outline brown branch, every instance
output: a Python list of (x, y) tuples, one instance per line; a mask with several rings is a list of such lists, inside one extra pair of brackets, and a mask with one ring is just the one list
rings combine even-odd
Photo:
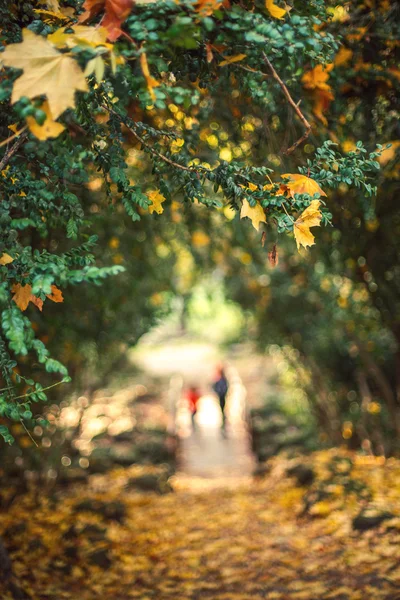
[[(192, 167), (188, 167), (180, 164), (172, 160), (157, 150), (150, 144), (145, 141), (135, 130), (135, 129), (127, 124), (123, 117), (110, 107), (103, 104), (101, 106), (108, 112), (119, 119), (138, 141), (151, 153), (155, 155), (168, 164), (174, 167), (187, 172), (199, 174), (200, 173), (212, 173), (213, 170), (202, 166)], [(243, 180), (248, 184), (249, 178), (239, 173), (234, 174), (239, 178)]]
[(305, 131), (303, 135), (291, 146), (283, 153), (287, 155), (292, 153), (297, 147), (307, 139), (310, 134), (311, 130), (311, 126), (301, 111), (298, 105), (294, 101), (291, 96), (285, 84), (281, 79), (277, 73), (273, 66), (264, 52), (262, 54), (264, 61), (270, 70), (274, 79), (278, 82), (288, 102), (294, 111), (305, 127)]
[(104, 105), (100, 105), (108, 112), (119, 119), (127, 128), (137, 140), (153, 154), (157, 156), (165, 162), (176, 168), (189, 172), (197, 172), (200, 170), (208, 170), (205, 168), (201, 168), (187, 167), (173, 161), (161, 153), (148, 143), (136, 132), (134, 128), (130, 127), (118, 113), (111, 108)]
[(18, 138), (10, 148), (10, 149), (6, 151), (0, 162), (0, 171), (2, 171), (5, 167), (9, 161), (12, 156), (17, 152), (20, 147), (25, 141), (27, 137), (27, 132), (25, 132)]

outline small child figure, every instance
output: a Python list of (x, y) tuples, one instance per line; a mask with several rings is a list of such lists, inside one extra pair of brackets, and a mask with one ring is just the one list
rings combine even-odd
[(194, 418), (197, 412), (197, 404), (200, 398), (201, 398), (201, 394), (199, 390), (196, 386), (191, 386), (188, 390), (186, 395), (189, 405), (189, 409), (191, 413), (192, 424), (193, 430), (196, 429), (196, 426)]

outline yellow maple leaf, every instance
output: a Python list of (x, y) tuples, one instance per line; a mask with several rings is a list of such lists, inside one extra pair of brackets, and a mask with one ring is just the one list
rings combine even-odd
[(157, 190), (153, 190), (146, 193), (147, 196), (152, 203), (148, 208), (151, 215), (154, 211), (158, 214), (162, 214), (164, 209), (163, 208), (162, 203), (166, 200), (164, 196)]
[(8, 254), (7, 253), (3, 253), (0, 258), (0, 265), (6, 265), (12, 263), (14, 259)]
[(40, 140), (42, 141), (46, 140), (50, 138), (54, 138), (61, 134), (65, 130), (64, 126), (53, 119), (48, 102), (46, 100), (39, 108), (45, 112), (47, 117), (45, 121), (41, 126), (34, 117), (28, 116), (26, 119), (29, 130)]
[(104, 27), (97, 27), (82, 25), (74, 25), (73, 29), (73, 33), (65, 33), (65, 27), (62, 27), (47, 37), (47, 40), (58, 47), (63, 47), (67, 46), (71, 48), (77, 45), (85, 45), (95, 48), (100, 45), (109, 49), (113, 49), (113, 44), (107, 43), (108, 30)]
[(77, 62), (66, 54), (61, 53), (48, 41), (41, 36), (35, 34), (27, 29), (23, 29), (23, 43), (9, 44), (1, 57), (4, 65), (24, 70), (24, 73), (14, 83), (11, 101), (16, 103), (21, 97), (26, 96), (32, 98), (46, 94), (53, 119), (57, 119), (66, 109), (75, 107), (75, 91), (87, 91), (87, 84), (83, 73)]
[(140, 62), (142, 71), (145, 78), (150, 95), (153, 102), (155, 101), (156, 97), (155, 98), (154, 88), (160, 85), (158, 81), (150, 74), (146, 53), (142, 53), (140, 57)]
[(265, 0), (265, 5), (267, 9), (271, 16), (275, 18), (280, 19), (284, 18), (285, 15), (287, 11), (285, 9), (281, 8), (274, 3), (274, 0)]
[(87, 77), (94, 73), (97, 83), (101, 83), (104, 77), (105, 67), (105, 63), (101, 56), (98, 55), (87, 63), (84, 73), (85, 77)]
[(240, 214), (240, 218), (248, 217), (251, 221), (254, 228), (258, 231), (261, 222), (267, 223), (266, 217), (263, 209), (261, 205), (257, 202), (254, 207), (250, 206), (249, 202), (244, 198)]
[(301, 245), (305, 247), (314, 245), (314, 237), (310, 231), (310, 227), (319, 226), (322, 218), (321, 213), (319, 209), (320, 205), (320, 200), (313, 200), (309, 206), (303, 212), (298, 219), (294, 222), (293, 229), (298, 250)]
[(306, 193), (312, 196), (316, 193), (318, 193), (322, 196), (326, 196), (326, 194), (315, 180), (304, 175), (298, 174), (283, 174), (282, 177), (290, 180), (285, 184), (292, 198), (294, 198), (296, 193), (300, 194), (304, 194)]
[(219, 64), (220, 67), (237, 62), (239, 62), (243, 60), (248, 55), (244, 54), (240, 54), (228, 57), (227, 57), (220, 63)]

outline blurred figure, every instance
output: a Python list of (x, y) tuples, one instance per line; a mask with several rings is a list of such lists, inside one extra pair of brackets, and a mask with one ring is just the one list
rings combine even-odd
[(215, 393), (217, 394), (222, 414), (222, 429), (225, 429), (226, 419), (225, 411), (226, 399), (229, 387), (228, 380), (227, 380), (223, 366), (219, 366), (216, 373), (216, 377), (212, 387)]
[(191, 417), (193, 430), (196, 429), (195, 416), (197, 412), (197, 404), (200, 398), (201, 398), (201, 394), (199, 390), (196, 386), (191, 386), (187, 392), (186, 397), (188, 401), (189, 409), (191, 413)]

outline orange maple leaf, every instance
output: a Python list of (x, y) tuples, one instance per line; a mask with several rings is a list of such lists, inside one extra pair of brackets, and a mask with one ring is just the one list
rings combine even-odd
[(51, 288), (52, 292), (51, 294), (47, 294), (47, 298), (48, 298), (54, 302), (58, 303), (62, 303), (64, 300), (63, 295), (61, 290), (54, 285), (52, 285)]
[(83, 7), (86, 11), (79, 17), (79, 22), (83, 22), (95, 16), (104, 10), (104, 15), (101, 21), (101, 25), (107, 29), (108, 33), (108, 40), (114, 42), (120, 37), (123, 32), (121, 26), (131, 12), (133, 5), (133, 0), (85, 0)]
[(19, 283), (12, 286), (11, 290), (14, 294), (12, 299), (17, 305), (21, 311), (25, 311), (29, 304), (31, 302), (38, 307), (40, 311), (42, 311), (43, 301), (32, 294), (32, 286), (29, 284), (23, 286)]
[[(17, 305), (21, 311), (25, 311), (29, 304), (30, 303), (34, 304), (41, 312), (43, 307), (43, 300), (32, 294), (32, 287), (30, 284), (22, 285), (18, 283), (13, 285), (11, 289), (14, 295), (13, 295), (12, 299)], [(52, 293), (46, 295), (51, 301), (58, 303), (63, 302), (64, 299), (61, 290), (54, 285), (51, 286)]]

